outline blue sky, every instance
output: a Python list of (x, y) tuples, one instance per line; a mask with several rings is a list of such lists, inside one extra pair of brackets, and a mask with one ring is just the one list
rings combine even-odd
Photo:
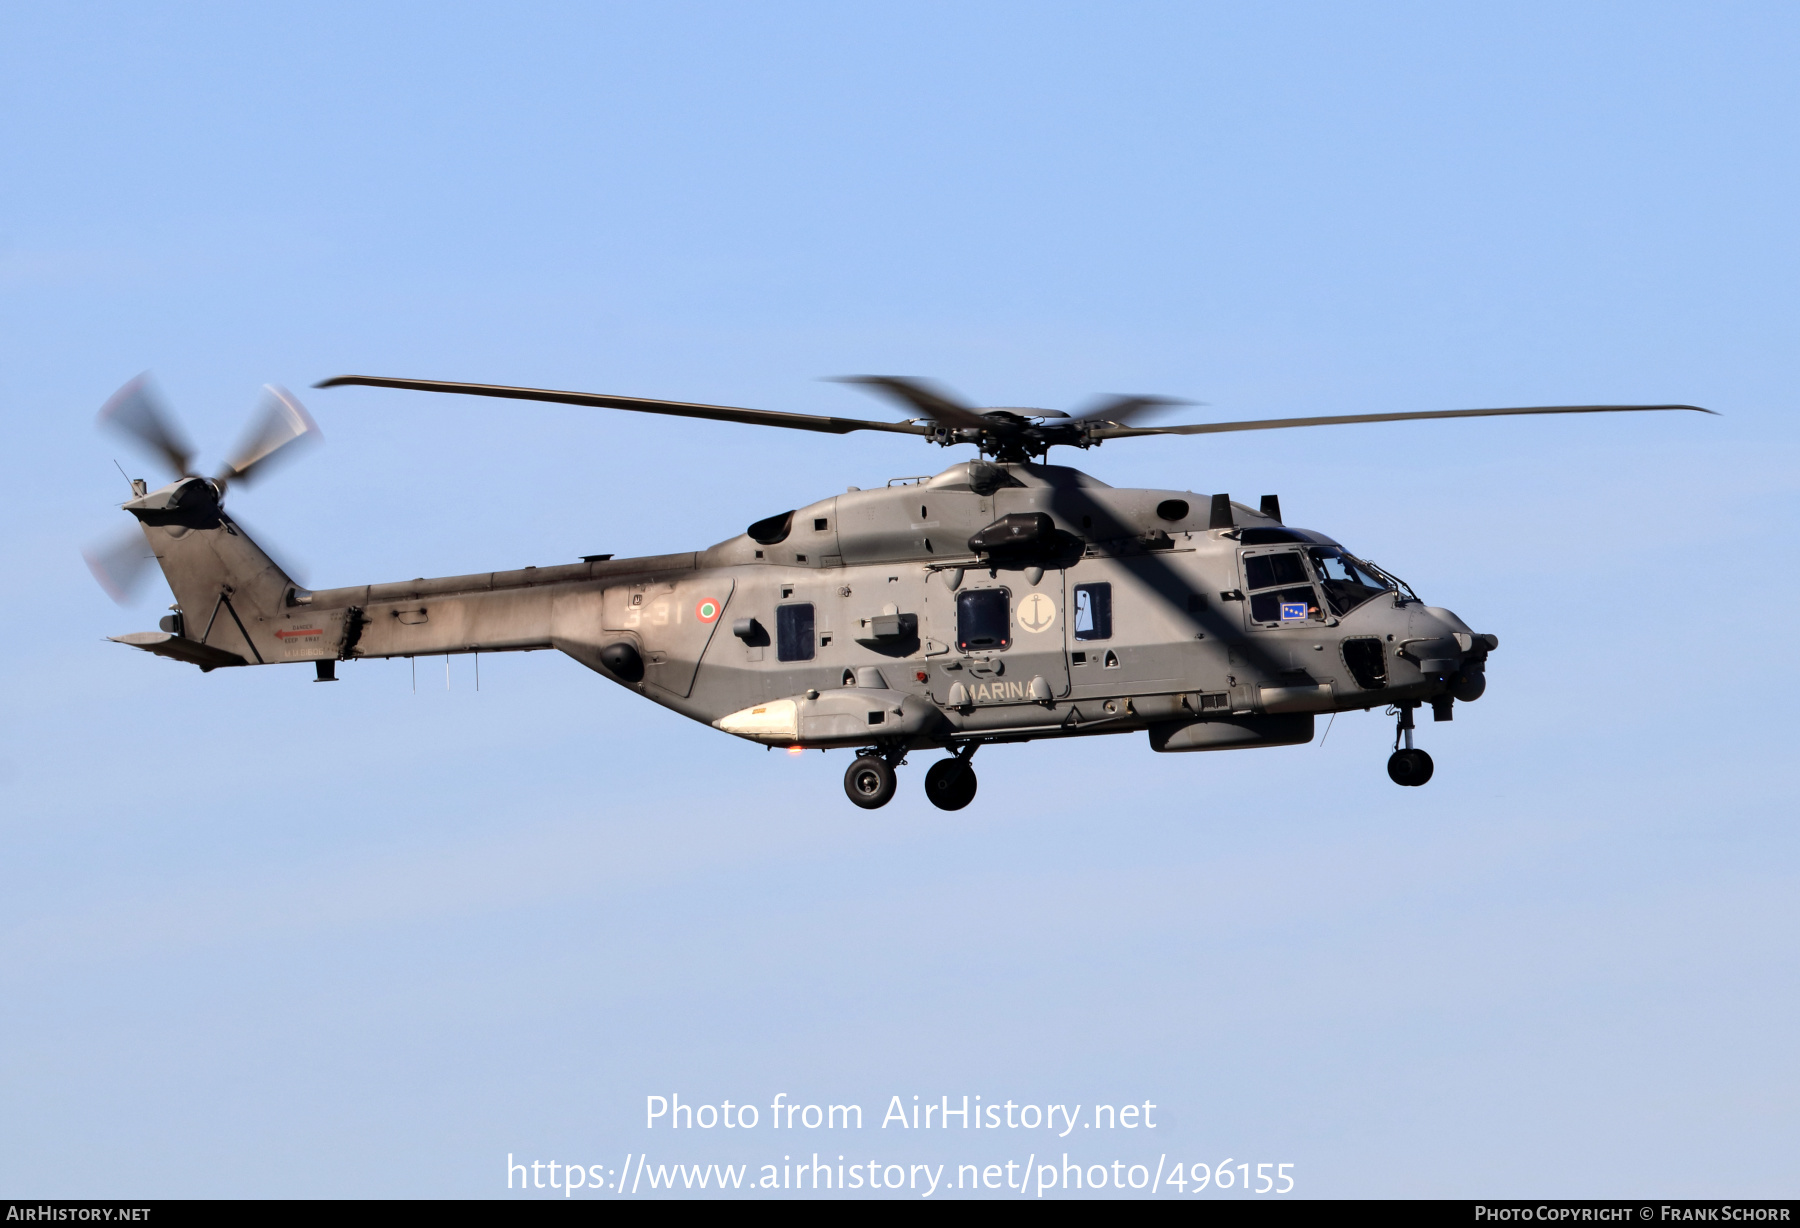
[[(504, 1195), (504, 1159), (776, 1162), (792, 1148), (769, 1132), (646, 1133), (643, 1100), (861, 1102), (871, 1127), (796, 1147), (905, 1162), (1020, 1162), (1048, 1138), (906, 1134), (873, 1126), (891, 1095), (1161, 1105), (1157, 1134), (1055, 1143), (1087, 1162), (1290, 1162), (1303, 1195), (1792, 1195), (1800, 1146), (1792, 652), (1796, 324), (1800, 18), (1788, 6), (1576, 6), (504, 6), (11, 6), (0, 12), (0, 426), (18, 520), (2, 546), (14, 620), (0, 729), (0, 1191), (8, 1195)], [(1161, 392), (1219, 418), (1594, 401), (1694, 401), (1724, 414), (1411, 424), (1109, 445), (1078, 462), (1109, 483), (1280, 495), (1289, 521), (1325, 529), (1499, 639), (1486, 698), (1420, 735), (1438, 767), (1426, 789), (1396, 790), (1381, 770), (1392, 730), (1379, 715), (1345, 717), (1322, 747), (1158, 757), (1138, 737), (984, 751), (977, 803), (953, 815), (925, 803), (917, 755), (889, 809), (855, 812), (839, 792), (845, 755), (774, 756), (649, 706), (552, 653), (451, 663), (360, 663), (323, 688), (298, 667), (205, 675), (103, 641), (153, 625), (166, 596), (116, 609), (87, 577), (78, 550), (116, 528), (128, 452), (92, 424), (107, 395), (148, 367), (216, 462), (267, 380), (301, 391), (328, 443), (232, 503), (318, 587), (699, 547), (780, 509), (954, 460), (904, 438), (814, 437), (566, 408), (307, 387), (343, 371), (519, 383), (858, 416), (882, 410), (827, 375), (930, 374), (979, 402), (1073, 407), (1097, 392)]]

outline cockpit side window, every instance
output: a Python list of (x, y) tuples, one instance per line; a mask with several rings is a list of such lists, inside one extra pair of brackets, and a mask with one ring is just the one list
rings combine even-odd
[(1310, 554), (1333, 614), (1341, 616), (1372, 598), (1392, 590), (1392, 585), (1379, 578), (1367, 567), (1335, 547), (1314, 547)]
[(1289, 550), (1262, 554), (1247, 555), (1243, 560), (1252, 618), (1254, 622), (1290, 625), (1311, 621), (1322, 621), (1324, 616), (1303, 559), (1299, 551)]

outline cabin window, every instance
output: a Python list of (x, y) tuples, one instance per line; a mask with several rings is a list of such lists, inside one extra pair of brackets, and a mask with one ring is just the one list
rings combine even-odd
[(958, 646), (961, 651), (1005, 650), (1010, 644), (1010, 592), (1005, 589), (978, 589), (960, 592), (957, 597), (957, 627)]
[(1078, 584), (1074, 589), (1075, 611), (1074, 618), (1075, 638), (1081, 641), (1110, 639), (1112, 635), (1111, 583)]
[(815, 651), (815, 624), (814, 607), (810, 602), (778, 606), (776, 613), (777, 641), (777, 655), (779, 661), (801, 661), (814, 659)]

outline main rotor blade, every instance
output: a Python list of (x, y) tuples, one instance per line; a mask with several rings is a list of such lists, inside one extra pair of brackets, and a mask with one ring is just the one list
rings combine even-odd
[(895, 423), (809, 415), (744, 408), (530, 388), (441, 381), (355, 376), (338, 376), (318, 383), (314, 387), (367, 386), (550, 402), (804, 430), (841, 435), (856, 431), (870, 430), (919, 435), (929, 434), (929, 428), (910, 423)]
[(83, 558), (95, 579), (114, 601), (121, 605), (126, 604), (144, 576), (145, 569), (154, 556), (141, 528), (134, 525), (128, 533), (101, 545), (91, 546), (83, 550)]
[(1106, 439), (1156, 435), (1189, 435), (1313, 426), (1410, 420), (1522, 415), (1685, 410), (1717, 415), (1715, 411), (1684, 404), (1660, 404), (1656, 405), (1597, 405), (1495, 408), (1330, 416), (1193, 424), (1164, 427), (1126, 427), (1102, 428), (1091, 433), (1095, 439)]
[(301, 440), (323, 438), (319, 428), (298, 400), (286, 390), (273, 385), (264, 385), (264, 394), (249, 430), (219, 477), (220, 481), (250, 484), (281, 449)]
[(1171, 407), (1192, 404), (1183, 400), (1153, 395), (1127, 395), (1104, 398), (1074, 417), (1076, 422), (1104, 422), (1125, 426), (1134, 420)]
[(1003, 429), (1009, 424), (999, 422), (953, 400), (943, 393), (916, 379), (890, 376), (853, 376), (837, 378), (838, 382), (866, 387), (912, 408), (941, 425), (984, 430)]
[(113, 394), (99, 411), (98, 420), (129, 435), (160, 456), (175, 477), (189, 476), (193, 450), (174, 423), (154, 391), (147, 371), (130, 381)]

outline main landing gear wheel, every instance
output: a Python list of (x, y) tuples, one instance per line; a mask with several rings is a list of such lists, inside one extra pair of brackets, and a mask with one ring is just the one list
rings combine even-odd
[(876, 809), (885, 805), (893, 798), (896, 788), (896, 776), (893, 768), (883, 759), (870, 755), (857, 758), (847, 771), (844, 780), (845, 793), (853, 803), (864, 809)]
[(1390, 778), (1397, 784), (1404, 786), (1422, 786), (1431, 778), (1434, 766), (1431, 757), (1423, 750), (1410, 748), (1396, 751), (1389, 759), (1387, 769)]
[(977, 776), (963, 757), (955, 757), (935, 762), (927, 772), (924, 783), (927, 798), (941, 810), (952, 811), (966, 807), (975, 797), (977, 789)]

